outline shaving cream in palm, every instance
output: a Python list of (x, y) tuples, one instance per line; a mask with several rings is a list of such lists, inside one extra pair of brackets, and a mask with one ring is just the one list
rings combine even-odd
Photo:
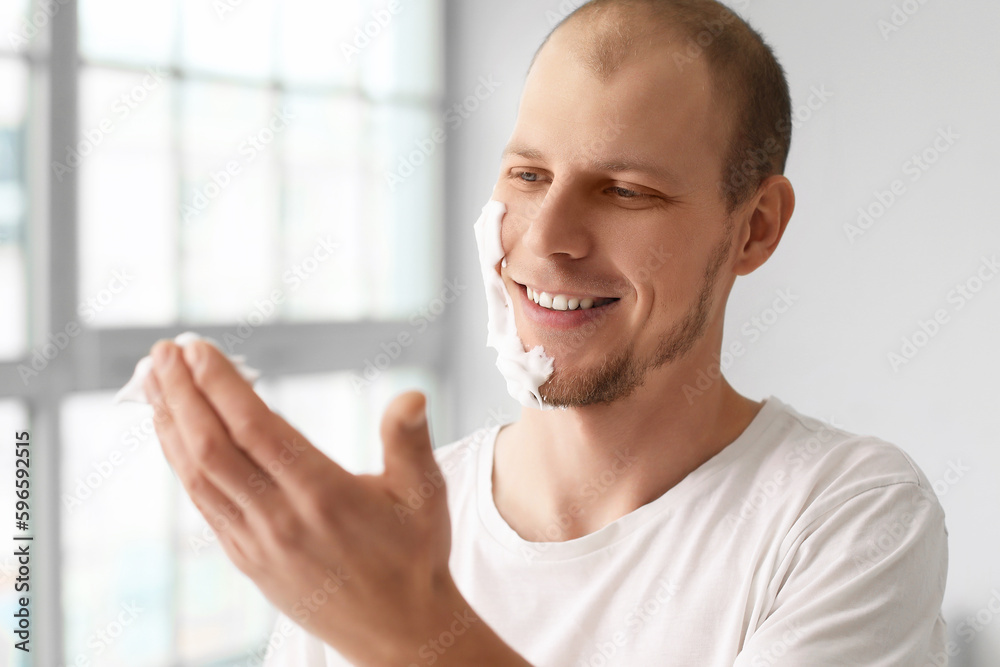
[(495, 267), (505, 258), (501, 240), (501, 223), (507, 209), (504, 203), (491, 199), (482, 210), (482, 214), (474, 226), (485, 287), (488, 311), (488, 327), (487, 346), (498, 350), (497, 366), (505, 378), (509, 394), (524, 406), (539, 409), (550, 409), (554, 406), (544, 403), (538, 389), (550, 376), (553, 370), (553, 359), (547, 356), (541, 346), (536, 346), (527, 352), (517, 332), (513, 311), (513, 303), (505, 284)]

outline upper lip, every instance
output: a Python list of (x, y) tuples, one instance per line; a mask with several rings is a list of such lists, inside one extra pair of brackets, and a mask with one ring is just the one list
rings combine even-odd
[(558, 295), (562, 295), (573, 298), (616, 299), (616, 297), (586, 292), (582, 292), (571, 289), (562, 289), (547, 287), (541, 287), (531, 284), (514, 281), (517, 284), (523, 287), (528, 287), (540, 293), (544, 292), (552, 296)]

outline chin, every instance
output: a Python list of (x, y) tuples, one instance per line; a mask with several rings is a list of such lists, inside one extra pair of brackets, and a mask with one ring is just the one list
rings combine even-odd
[[(538, 390), (545, 403), (559, 407), (583, 407), (591, 405), (608, 405), (628, 397), (643, 385), (646, 373), (644, 365), (636, 362), (633, 352), (634, 347), (630, 346), (613, 356), (602, 354), (600, 361), (582, 366), (566, 368), (559, 365), (560, 356), (554, 356), (555, 363), (553, 375)], [(566, 353), (574, 362), (579, 365), (581, 360), (570, 353)]]

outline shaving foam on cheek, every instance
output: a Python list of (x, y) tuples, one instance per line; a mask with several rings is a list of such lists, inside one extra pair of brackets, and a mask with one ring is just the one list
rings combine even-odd
[(492, 199), (484, 206), (481, 216), (474, 226), (485, 287), (488, 310), (488, 327), (487, 346), (498, 350), (497, 366), (505, 378), (510, 395), (526, 407), (545, 410), (554, 407), (545, 403), (539, 393), (539, 388), (553, 373), (553, 359), (547, 356), (541, 346), (537, 346), (526, 352), (517, 332), (513, 311), (513, 302), (504, 282), (496, 269), (497, 263), (506, 262), (501, 240), (501, 223), (506, 211), (506, 204)]

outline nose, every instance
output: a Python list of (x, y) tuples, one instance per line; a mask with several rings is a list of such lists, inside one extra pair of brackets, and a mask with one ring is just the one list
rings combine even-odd
[(578, 259), (587, 255), (590, 249), (591, 243), (585, 223), (586, 215), (583, 197), (573, 191), (571, 182), (567, 180), (554, 182), (546, 191), (544, 197), (527, 200), (522, 210), (522, 217), (526, 226), (521, 241), (527, 250), (539, 257), (546, 258)]

